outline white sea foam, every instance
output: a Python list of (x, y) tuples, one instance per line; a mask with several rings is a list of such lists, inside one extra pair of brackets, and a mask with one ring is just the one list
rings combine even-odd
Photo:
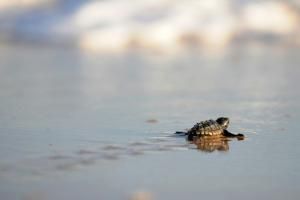
[[(262, 42), (270, 36), (274, 40), (300, 44), (299, 12), (296, 4), (289, 1), (265, 1), (255, 2), (223, 0), (188, 0), (184, 1), (178, 0), (141, 0), (137, 1), (127, 0), (117, 0), (87, 1), (77, 2), (76, 6), (70, 4), (64, 5), (64, 1), (56, 0), (45, 0), (41, 1), (29, 0), (20, 1), (16, 0), (8, 1), (0, 0), (0, 9), (7, 10), (17, 5), (17, 2), (23, 2), (23, 6), (36, 8), (24, 14), (9, 18), (0, 15), (0, 20), (4, 19), (10, 23), (17, 23), (9, 26), (9, 32), (20, 32), (23, 36), (27, 34), (35, 38), (51, 38), (67, 40), (71, 38), (81, 48), (88, 51), (105, 52), (115, 52), (124, 51), (130, 48), (136, 48), (173, 51), (177, 51), (189, 47), (199, 47), (219, 49), (229, 46), (238, 39), (246, 41), (255, 39)], [(29, 17), (22, 21), (21, 18), (37, 13), (37, 5), (45, 5), (45, 2), (56, 2), (56, 6), (52, 8), (53, 15), (42, 15), (41, 19), (33, 19)], [(7, 30), (0, 25), (1, 34)], [(26, 25), (20, 26), (19, 20)], [(73, 6), (73, 9), (65, 9)], [(48, 37), (39, 37), (44, 35)]]

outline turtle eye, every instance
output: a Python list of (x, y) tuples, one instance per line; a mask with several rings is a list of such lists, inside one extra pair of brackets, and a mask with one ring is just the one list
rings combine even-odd
[(224, 117), (221, 117), (216, 120), (217, 122), (218, 123), (223, 126), (228, 126), (229, 122), (229, 119)]
[(229, 123), (229, 120), (227, 120), (224, 122), (224, 126), (227, 127), (228, 127)]
[(224, 125), (227, 127), (229, 123), (228, 121), (225, 121)]
[(228, 125), (228, 121), (224, 119), (219, 123), (219, 124), (224, 127), (226, 128)]

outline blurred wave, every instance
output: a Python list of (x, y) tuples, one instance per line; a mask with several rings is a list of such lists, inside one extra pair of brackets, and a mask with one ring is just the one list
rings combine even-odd
[(278, 44), (286, 46), (300, 46), (300, 3), (296, 1), (260, 1), (238, 0), (204, 0), (200, 1), (192, 0), (185, 1), (177, 0), (141, 0), (137, 1), (123, 0), (90, 0), (86, 1), (80, 0), (74, 1), (68, 0), (64, 1), (60, 0), (0, 0), (0, 42), (30, 41), (34, 43), (65, 44), (71, 44), (89, 52), (114, 52), (125, 51), (129, 49), (146, 49), (168, 51), (176, 51), (189, 48), (222, 49), (237, 44), (257, 43)]

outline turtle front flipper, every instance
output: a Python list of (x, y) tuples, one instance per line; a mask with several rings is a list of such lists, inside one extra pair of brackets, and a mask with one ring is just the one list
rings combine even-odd
[(234, 134), (225, 129), (223, 132), (223, 135), (226, 137), (237, 138), (239, 140), (243, 140), (245, 136), (244, 135), (239, 133), (240, 134)]

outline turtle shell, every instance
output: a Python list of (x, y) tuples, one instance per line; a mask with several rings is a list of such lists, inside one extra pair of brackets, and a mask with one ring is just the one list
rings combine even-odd
[(193, 128), (192, 128), (188, 131), (188, 135), (199, 136), (207, 136), (220, 135), (223, 133), (224, 129), (223, 127), (218, 124), (215, 120), (206, 120), (208, 121), (203, 121), (194, 125)]

